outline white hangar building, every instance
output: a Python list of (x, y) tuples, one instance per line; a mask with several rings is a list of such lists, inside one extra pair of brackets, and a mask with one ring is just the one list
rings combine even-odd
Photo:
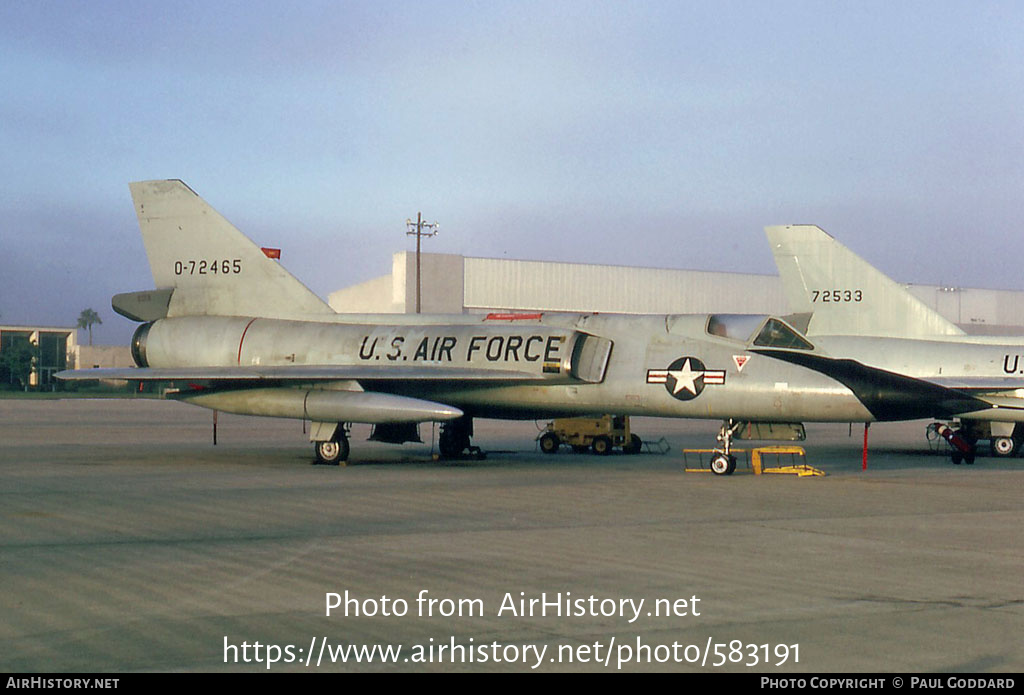
[[(426, 313), (484, 313), (492, 311), (539, 311), (666, 314), (715, 313), (785, 314), (789, 312), (779, 276), (750, 274), (466, 257), (455, 254), (421, 254), (421, 312)], [(1024, 292), (923, 285), (905, 285), (914, 295), (971, 334), (1002, 335), (1024, 335)], [(328, 300), (332, 308), (341, 313), (414, 313), (416, 304), (416, 253), (404, 251), (393, 254), (392, 273), (330, 294)]]

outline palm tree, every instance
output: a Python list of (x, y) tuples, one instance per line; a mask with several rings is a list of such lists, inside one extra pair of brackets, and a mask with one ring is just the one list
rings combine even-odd
[(92, 334), (91, 329), (93, 324), (102, 324), (102, 321), (97, 313), (90, 308), (82, 311), (78, 319), (77, 327), (87, 329), (89, 332), (89, 345), (92, 346)]

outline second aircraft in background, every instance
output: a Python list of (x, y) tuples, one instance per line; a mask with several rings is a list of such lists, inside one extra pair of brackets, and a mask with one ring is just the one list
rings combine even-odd
[[(1024, 439), (1024, 337), (970, 336), (815, 225), (772, 226), (766, 229), (790, 309), (810, 317), (805, 335), (834, 359), (827, 360), (811, 357), (775, 355), (832, 376), (867, 394), (877, 385), (878, 392), (863, 399), (880, 419), (908, 419), (917, 412), (917, 417), (949, 417), (938, 401), (933, 408), (913, 408), (897, 393), (884, 393), (887, 381), (898, 387), (900, 379), (906, 379), (907, 399), (922, 383), (943, 388), (934, 395), (940, 402), (946, 393), (955, 393), (985, 404), (984, 408), (957, 412), (959, 423), (935, 423), (929, 427), (951, 440), (954, 462), (974, 462), (976, 441), (989, 438), (994, 456), (1010, 456), (1016, 453)], [(878, 374), (878, 379), (856, 387), (861, 374)]]

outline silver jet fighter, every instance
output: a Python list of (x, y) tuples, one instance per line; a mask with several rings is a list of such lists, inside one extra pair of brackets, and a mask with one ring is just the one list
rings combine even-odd
[(822, 361), (835, 361), (784, 318), (763, 316), (541, 314), (523, 315), (339, 315), (179, 180), (136, 182), (130, 186), (156, 289), (117, 295), (111, 300), (116, 311), (141, 323), (131, 342), (137, 368), (76, 370), (57, 375), (64, 379), (118, 379), (171, 382), (187, 386), (167, 391), (167, 397), (219, 411), (309, 420), (317, 460), (334, 464), (349, 458), (348, 423), (371, 423), (403, 442), (402, 429), (423, 422), (441, 422), (440, 455), (455, 458), (470, 446), (473, 417), (530, 419), (610, 413), (723, 420), (721, 453), (711, 463), (715, 473), (731, 473), (735, 466), (729, 445), (741, 422), (859, 422), (917, 413), (952, 415), (987, 408), (989, 404), (956, 390), (908, 377), (863, 369), (852, 363), (837, 372), (819, 368)]
[[(1024, 337), (976, 336), (968, 335), (818, 227), (812, 225), (770, 226), (766, 230), (791, 310), (810, 316), (806, 335), (825, 355), (763, 353), (819, 371), (848, 385), (877, 419), (886, 420), (958, 416), (962, 427), (959, 431), (940, 423), (931, 426), (951, 441), (953, 462), (974, 462), (976, 439), (991, 438), (993, 453), (1000, 457), (1015, 454), (1024, 439)], [(929, 392), (935, 396), (935, 408), (920, 398)], [(958, 399), (961, 405), (949, 409), (949, 399)]]

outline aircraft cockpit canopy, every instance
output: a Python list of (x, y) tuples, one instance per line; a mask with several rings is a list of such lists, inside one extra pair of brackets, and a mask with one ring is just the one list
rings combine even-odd
[(813, 350), (814, 346), (793, 329), (779, 319), (770, 318), (754, 340), (754, 345), (765, 347), (784, 348), (808, 350)]
[(709, 315), (706, 329), (708, 334), (745, 343), (753, 342), (755, 346), (809, 350), (813, 350), (814, 346), (786, 323), (776, 318), (759, 315), (724, 314)]
[(707, 326), (707, 333), (714, 336), (722, 337), (743, 342), (749, 342), (755, 331), (763, 324), (766, 317), (762, 315), (722, 314), (709, 315)]

